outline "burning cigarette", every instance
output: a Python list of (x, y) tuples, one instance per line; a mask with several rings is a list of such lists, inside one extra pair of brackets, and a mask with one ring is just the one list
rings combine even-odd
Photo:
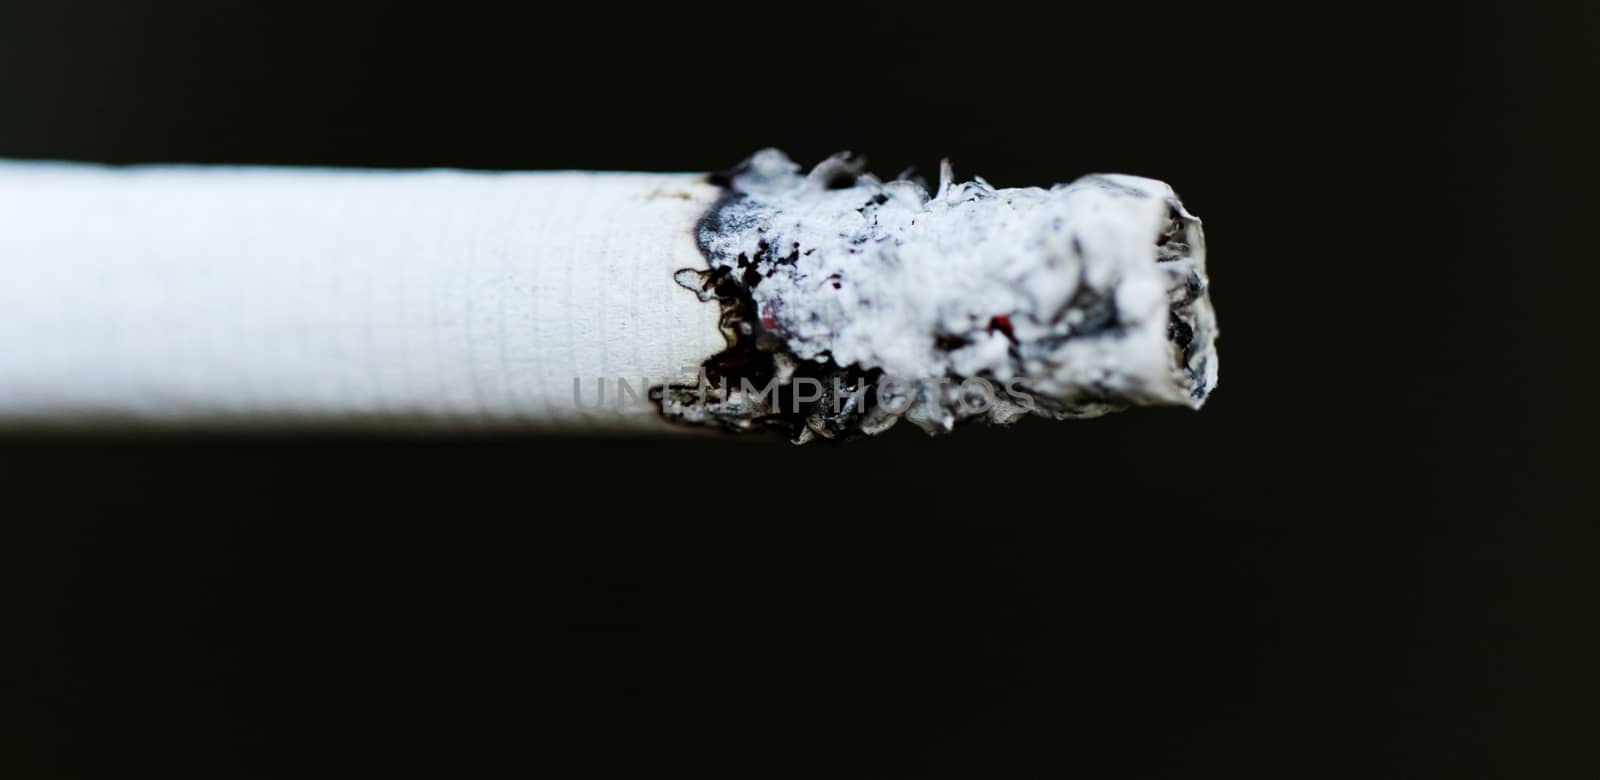
[(1049, 189), (995, 189), (980, 179), (957, 184), (946, 165), (934, 193), (907, 177), (883, 182), (840, 155), (806, 173), (773, 149), (724, 174), (507, 173), (210, 167), (110, 167), (53, 163), (0, 163), (0, 426), (148, 425), (193, 428), (349, 427), (576, 430), (774, 430), (797, 441), (876, 434), (903, 419), (934, 433), (971, 421), (1006, 423), (1030, 413), (1056, 418), (1093, 416), (1135, 404), (1201, 405), (1216, 383), (1215, 320), (1208, 297), (1201, 225), (1160, 181), (1124, 176), (1093, 176)]

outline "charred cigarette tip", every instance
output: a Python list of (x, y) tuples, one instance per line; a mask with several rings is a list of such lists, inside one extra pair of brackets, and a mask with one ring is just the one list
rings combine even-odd
[(1007, 424), (1029, 413), (1056, 419), (1091, 417), (1135, 405), (1170, 404), (1199, 408), (1217, 383), (1216, 320), (1209, 299), (1202, 225), (1160, 181), (1124, 175), (1095, 175), (1049, 188), (996, 189), (981, 179), (957, 183), (947, 161), (934, 191), (905, 175), (887, 182), (863, 171), (863, 162), (841, 153), (804, 172), (778, 150), (767, 149), (713, 179), (725, 193), (696, 229), (706, 268), (678, 274), (678, 281), (719, 304), (727, 347), (707, 361), (700, 385), (667, 387), (662, 394), (662, 413), (679, 422), (741, 430), (775, 428), (799, 442), (877, 434), (904, 419), (933, 434), (970, 422)]

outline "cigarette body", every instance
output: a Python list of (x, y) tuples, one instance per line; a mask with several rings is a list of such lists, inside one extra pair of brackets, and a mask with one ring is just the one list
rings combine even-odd
[(904, 419), (932, 433), (969, 421), (1008, 423), (1029, 412), (1053, 418), (1093, 416), (1137, 404), (1200, 405), (1216, 383), (1215, 335), (1200, 224), (1160, 181), (1097, 175), (1052, 188), (995, 189), (980, 179), (958, 184), (946, 165), (936, 191), (907, 178), (881, 182), (843, 155), (806, 172), (771, 149), (722, 174), (512, 173), (175, 166), (125, 168), (58, 163), (0, 162), (0, 427), (132, 426), (204, 428), (688, 429), (775, 430), (796, 441), (873, 435)]
[[(701, 175), (372, 171), (206, 167), (110, 167), (6, 162), (0, 173), (0, 425), (346, 426), (556, 428), (667, 427), (646, 405), (597, 400), (597, 389), (644, 394), (647, 384), (680, 379), (723, 346), (715, 310), (672, 282), (675, 270), (703, 264), (691, 228), (720, 194)], [(588, 394), (575, 404), (574, 381)]]

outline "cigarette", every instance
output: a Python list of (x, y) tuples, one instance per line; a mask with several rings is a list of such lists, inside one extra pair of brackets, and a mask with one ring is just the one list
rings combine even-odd
[(1095, 175), (1052, 188), (996, 189), (980, 179), (957, 183), (947, 163), (933, 192), (909, 175), (882, 181), (842, 154), (805, 171), (776, 150), (765, 150), (717, 174), (412, 171), (0, 162), (0, 428), (381, 429), (588, 431), (770, 431), (800, 442), (874, 435), (903, 420), (935, 434), (969, 422), (1007, 424), (1029, 413), (1057, 419), (1094, 416), (1134, 405), (1169, 404), (1198, 408), (1217, 383), (1216, 320), (1209, 300), (1202, 227), (1165, 183), (1131, 176)]

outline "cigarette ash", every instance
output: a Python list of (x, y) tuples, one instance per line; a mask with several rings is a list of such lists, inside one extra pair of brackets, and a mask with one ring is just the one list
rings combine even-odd
[(678, 271), (677, 282), (719, 306), (727, 348), (705, 362), (703, 385), (661, 387), (654, 393), (664, 417), (689, 424), (778, 431), (801, 443), (813, 438), (846, 439), (877, 434), (904, 418), (931, 434), (946, 432), (962, 422), (1010, 423), (1028, 413), (1056, 419), (1092, 417), (1136, 405), (1170, 404), (1199, 408), (1217, 382), (1216, 321), (1208, 296), (1202, 227), (1164, 182), (1124, 175), (1094, 175), (1050, 188), (996, 189), (980, 178), (957, 184), (946, 162), (935, 193), (905, 175), (887, 183), (863, 171), (861, 162), (841, 153), (805, 173), (778, 150), (767, 149), (713, 179), (726, 193), (698, 224), (696, 237), (709, 267)]

